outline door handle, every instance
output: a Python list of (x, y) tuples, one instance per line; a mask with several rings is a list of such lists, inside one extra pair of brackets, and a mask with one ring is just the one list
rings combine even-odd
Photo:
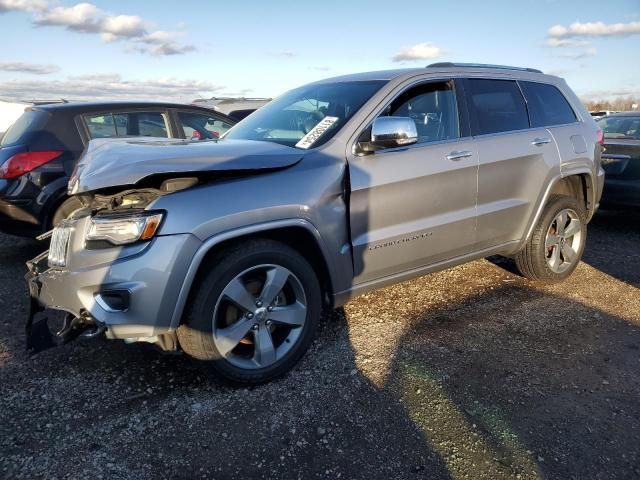
[(470, 157), (474, 154), (470, 151), (454, 151), (450, 153), (445, 157), (449, 160), (454, 161), (455, 161)]
[(535, 146), (540, 146), (545, 145), (551, 143), (551, 139), (550, 138), (542, 137), (537, 137), (539, 138), (534, 138), (534, 140), (530, 143)]

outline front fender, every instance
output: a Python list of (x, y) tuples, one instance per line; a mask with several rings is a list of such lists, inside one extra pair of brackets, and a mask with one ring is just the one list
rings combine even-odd
[(290, 227), (304, 228), (314, 237), (322, 253), (324, 261), (327, 266), (333, 285), (338, 275), (334, 263), (322, 238), (315, 226), (305, 219), (297, 218), (286, 219), (255, 224), (220, 233), (205, 240), (195, 253), (188, 269), (177, 300), (175, 306), (171, 321), (170, 330), (176, 330), (180, 324), (185, 305), (197, 273), (206, 255), (215, 247), (223, 242), (259, 233)]

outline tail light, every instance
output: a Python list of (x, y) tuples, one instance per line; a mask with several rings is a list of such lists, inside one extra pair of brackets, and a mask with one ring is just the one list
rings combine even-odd
[(62, 155), (63, 151), (38, 151), (36, 152), (27, 152), (19, 153), (9, 158), (4, 164), (0, 165), (0, 179), (11, 179), (16, 178), (35, 169), (56, 158)]
[(598, 127), (597, 132), (597, 141), (600, 145), (604, 145), (604, 134), (602, 129)]

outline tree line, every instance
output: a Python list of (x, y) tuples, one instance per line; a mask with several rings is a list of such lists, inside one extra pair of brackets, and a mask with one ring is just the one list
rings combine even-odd
[[(640, 111), (640, 97), (627, 96), (629, 97), (622, 97), (612, 100), (583, 100), (583, 102), (589, 111), (598, 111), (602, 110), (615, 111), (634, 111), (632, 110)], [(633, 107), (634, 103), (636, 106), (635, 110)]]

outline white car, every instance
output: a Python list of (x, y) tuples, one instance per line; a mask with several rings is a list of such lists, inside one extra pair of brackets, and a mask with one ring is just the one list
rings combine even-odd
[(594, 118), (592, 119), (597, 120), (601, 118), (614, 113), (619, 113), (615, 111), (593, 111), (589, 114)]

